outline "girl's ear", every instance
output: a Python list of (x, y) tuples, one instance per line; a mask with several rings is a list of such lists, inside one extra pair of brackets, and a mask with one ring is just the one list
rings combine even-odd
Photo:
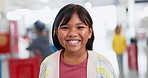
[(88, 38), (89, 40), (92, 36), (92, 28), (89, 28), (89, 34)]

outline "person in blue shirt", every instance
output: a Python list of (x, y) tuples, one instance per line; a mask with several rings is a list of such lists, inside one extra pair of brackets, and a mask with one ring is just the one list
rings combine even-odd
[(30, 50), (36, 55), (42, 55), (43, 59), (47, 57), (49, 55), (53, 53), (52, 48), (50, 45), (49, 41), (49, 37), (45, 30), (45, 24), (43, 23), (39, 20), (37, 20), (34, 24), (35, 31), (36, 37), (37, 38), (33, 39), (33, 42), (29, 45), (30, 46), (25, 49)]

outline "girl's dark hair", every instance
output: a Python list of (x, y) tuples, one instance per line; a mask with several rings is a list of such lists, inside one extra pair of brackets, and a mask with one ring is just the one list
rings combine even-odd
[(60, 24), (64, 25), (68, 23), (72, 16), (75, 11), (78, 15), (81, 21), (84, 23), (92, 29), (92, 35), (90, 39), (88, 41), (86, 45), (86, 49), (88, 50), (92, 50), (93, 43), (94, 39), (94, 35), (92, 25), (93, 24), (92, 19), (87, 10), (83, 7), (79, 5), (73, 4), (69, 4), (65, 6), (58, 12), (58, 13), (54, 21), (52, 31), (52, 36), (53, 42), (55, 46), (58, 50), (63, 49), (65, 48), (60, 44), (56, 33), (58, 28), (60, 25), (59, 25), (61, 21), (64, 21)]

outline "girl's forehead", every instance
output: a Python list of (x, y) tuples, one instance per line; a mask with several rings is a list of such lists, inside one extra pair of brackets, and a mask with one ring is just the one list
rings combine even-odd
[(74, 17), (78, 16), (76, 17), (80, 19), (79, 14), (76, 12), (74, 12), (70, 14), (65, 14), (62, 19), (61, 21), (63, 21), (69, 19), (71, 19), (74, 15)]
[(77, 11), (74, 12), (69, 15), (69, 14), (64, 15), (61, 21), (60, 21), (58, 26), (61, 26), (62, 24), (65, 25), (69, 24), (69, 22), (72, 18), (81, 20), (77, 23), (82, 24), (83, 24), (88, 26), (88, 22), (86, 20), (85, 15), (79, 16), (82, 14), (77, 13)]
[[(84, 22), (80, 21), (76, 23), (69, 23), (69, 20), (67, 23), (63, 24), (64, 25), (70, 26), (77, 25), (75, 26), (80, 25), (86, 25)], [(60, 22), (59, 26), (62, 26), (62, 24), (64, 22)]]

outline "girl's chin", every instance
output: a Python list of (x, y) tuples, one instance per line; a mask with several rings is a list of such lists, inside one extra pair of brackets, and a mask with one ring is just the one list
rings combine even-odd
[(78, 52), (80, 50), (75, 48), (69, 48), (71, 49), (67, 49), (66, 51), (71, 52)]
[(79, 52), (83, 50), (79, 48), (78, 48), (68, 48), (64, 51), (73, 52)]

